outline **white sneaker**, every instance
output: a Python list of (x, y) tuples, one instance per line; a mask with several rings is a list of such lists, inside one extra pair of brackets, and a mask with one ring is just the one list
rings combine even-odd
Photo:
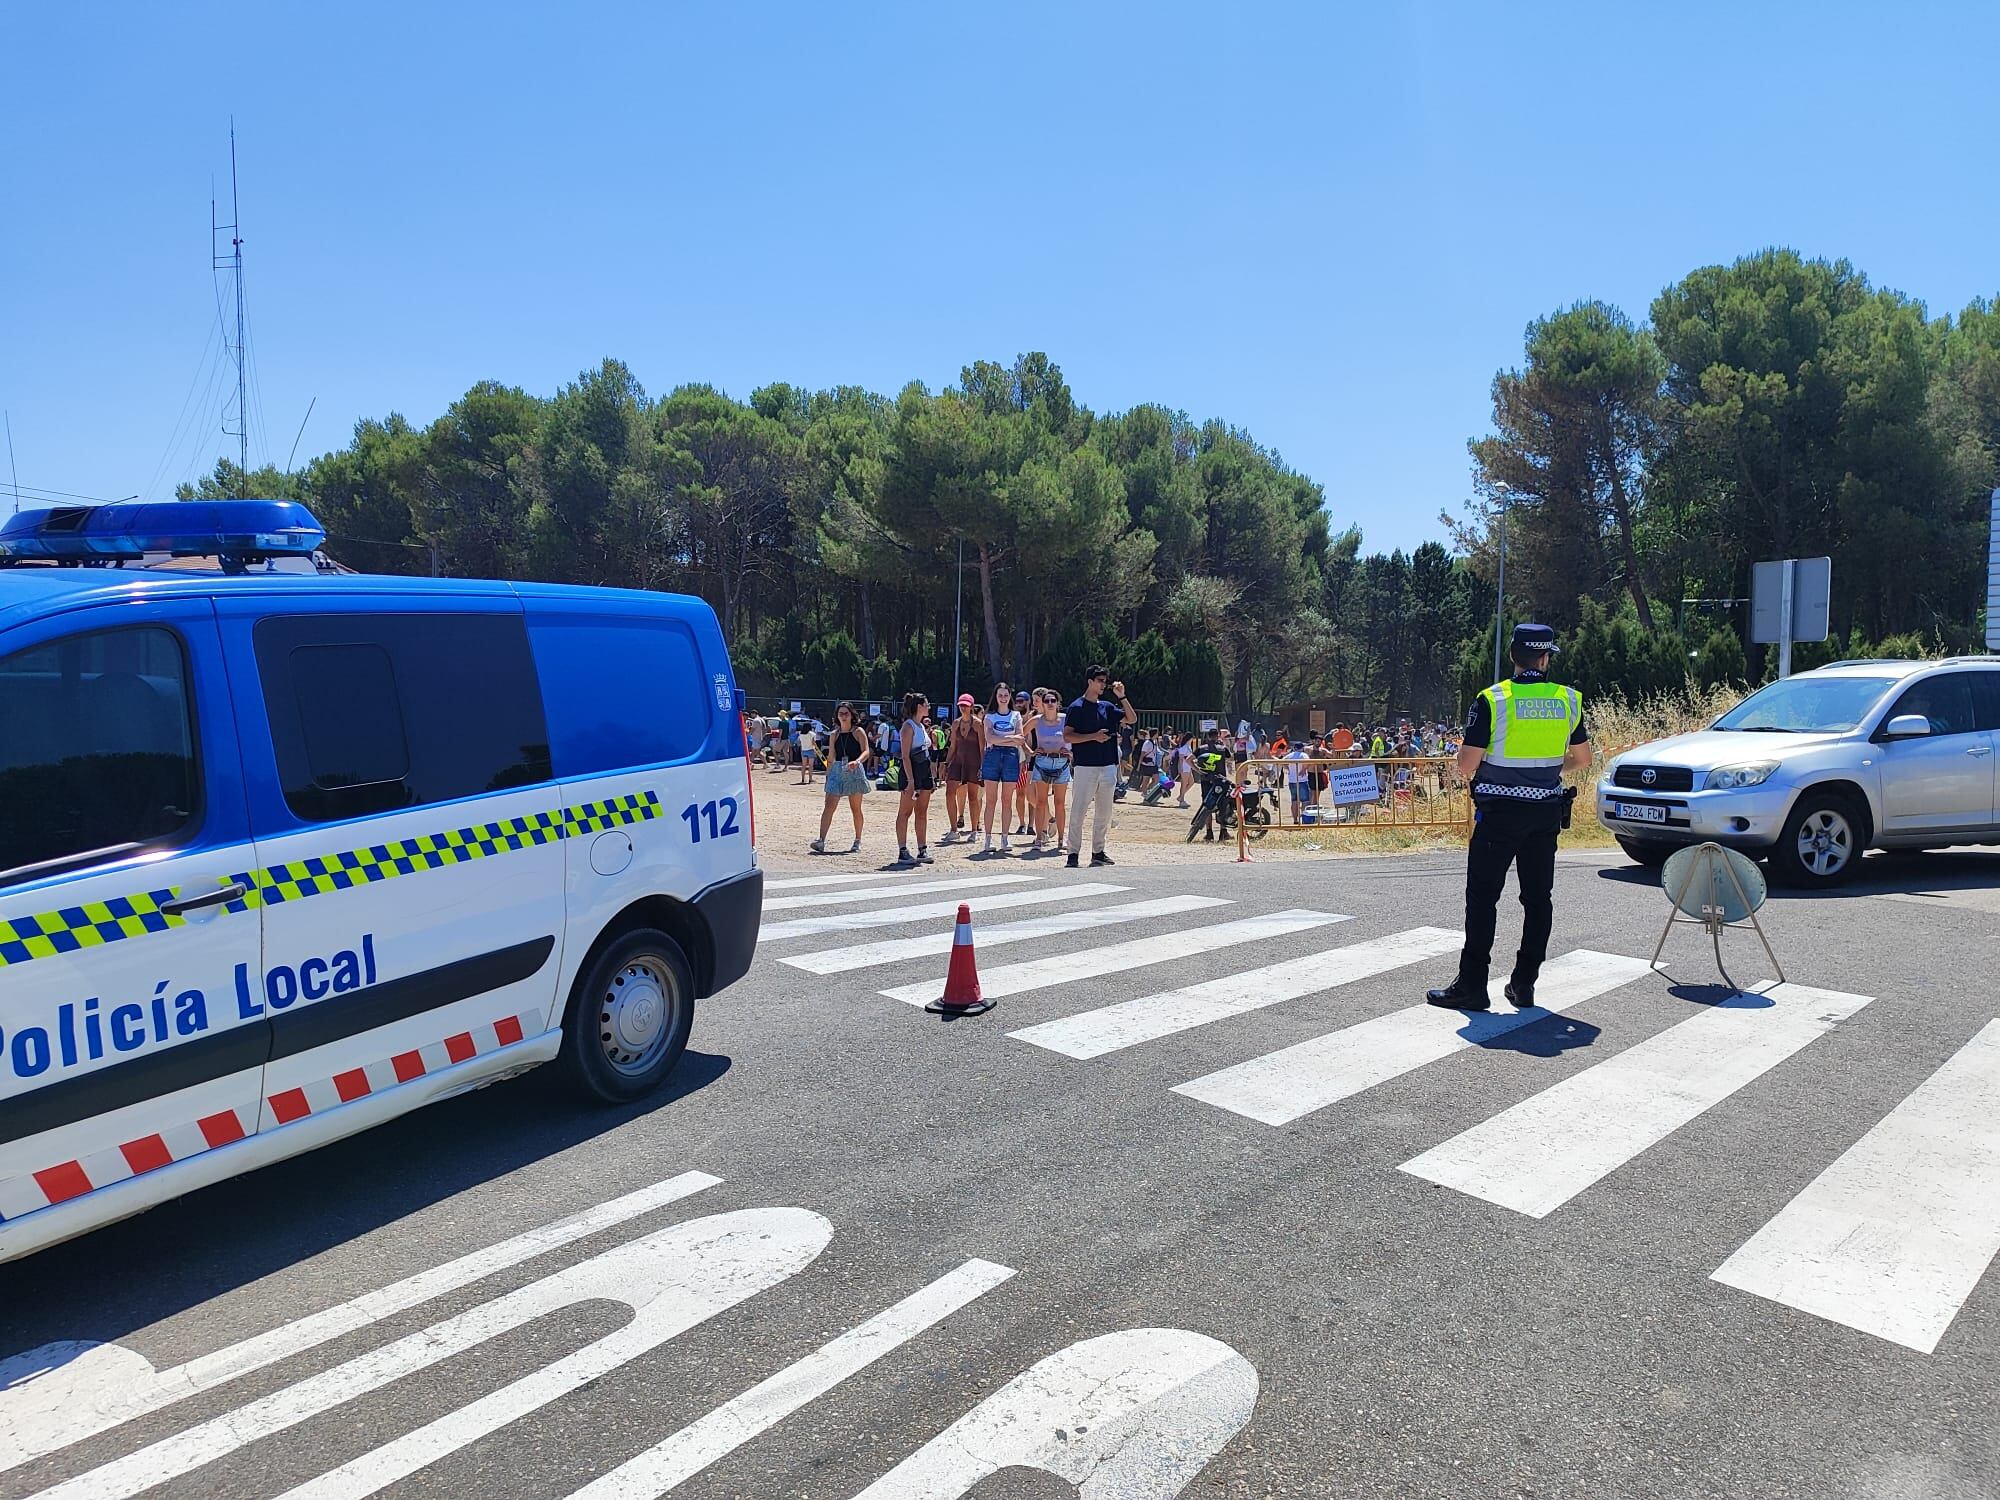
[(851, 854), (860, 852), (861, 847), (861, 839), (855, 838), (851, 844), (848, 852)]
[(1003, 834), (1001, 841), (1000, 849), (1003, 855), (1011, 855), (1011, 842), (1009, 836)]

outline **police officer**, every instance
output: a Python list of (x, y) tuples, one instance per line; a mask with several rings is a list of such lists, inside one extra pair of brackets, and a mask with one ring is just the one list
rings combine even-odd
[(1455, 765), (1473, 795), (1475, 824), (1469, 847), (1466, 886), (1465, 944), (1453, 983), (1427, 992), (1428, 1004), (1467, 1011), (1488, 1010), (1488, 970), (1496, 923), (1496, 908), (1510, 864), (1516, 869), (1523, 915), (1522, 939), (1504, 995), (1515, 1007), (1531, 1007), (1552, 926), (1552, 891), (1557, 843), (1567, 806), (1562, 773), (1591, 764), (1580, 693), (1550, 681), (1545, 674), (1557, 647), (1552, 629), (1542, 624), (1519, 624), (1512, 633), (1512, 677), (1482, 691), (1473, 705)]

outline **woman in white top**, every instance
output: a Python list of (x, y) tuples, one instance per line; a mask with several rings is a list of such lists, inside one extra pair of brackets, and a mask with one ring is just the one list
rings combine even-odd
[(983, 722), (983, 744), (982, 775), (985, 785), (984, 805), (986, 836), (983, 853), (993, 853), (992, 839), (997, 801), (1002, 855), (1011, 854), (1010, 831), (1015, 824), (1014, 797), (1027, 741), (1022, 714), (1014, 709), (1011, 688), (1003, 682), (995, 685), (990, 708)]

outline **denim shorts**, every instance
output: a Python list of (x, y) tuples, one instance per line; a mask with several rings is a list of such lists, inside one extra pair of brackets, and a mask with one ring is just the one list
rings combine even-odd
[(1018, 748), (1010, 746), (997, 746), (986, 749), (982, 761), (982, 780), (990, 782), (1012, 783), (1018, 780), (1020, 769), (1020, 753)]
[(1034, 782), (1052, 785), (1069, 785), (1072, 780), (1071, 764), (1067, 757), (1047, 757), (1036, 755), (1031, 766), (1031, 777)]

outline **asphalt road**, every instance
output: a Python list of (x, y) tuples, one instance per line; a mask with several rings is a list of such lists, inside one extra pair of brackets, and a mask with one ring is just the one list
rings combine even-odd
[[(1019, 860), (774, 890), (765, 924), (888, 919), (767, 940), (750, 978), (699, 1010), (692, 1048), (667, 1094), (623, 1111), (575, 1107), (538, 1076), (484, 1090), (0, 1270), (0, 1356), (60, 1340), (114, 1341), (163, 1370), (290, 1326), (282, 1356), (0, 1473), (0, 1495), (131, 1493), (214, 1496), (339, 1494), (567, 1497), (800, 1361), (804, 1367), (676, 1441), (667, 1459), (696, 1466), (674, 1494), (759, 1500), (875, 1494), (1035, 1497), (1218, 1496), (2000, 1496), (2000, 1280), (1966, 1239), (2000, 1195), (1991, 1057), (2000, 941), (2000, 857), (1870, 860), (1870, 883), (1835, 898), (1775, 897), (1765, 923), (1796, 990), (1727, 1005), (1698, 932), (1669, 944), (1678, 986), (1614, 959), (1557, 958), (1541, 998), (1566, 1010), (1474, 1024), (1404, 1011), (1453, 968), (1415, 929), (1458, 927), (1458, 861), (1447, 856), (1078, 871)], [(976, 916), (981, 973), (1006, 993), (989, 1016), (944, 1022), (879, 991), (937, 981), (945, 955), (836, 954), (809, 972), (781, 960), (949, 932), (949, 917), (911, 915), (962, 892), (902, 893), (909, 884), (1027, 875), (970, 896), (1026, 898)], [(1648, 957), (1667, 909), (1656, 884), (1599, 855), (1564, 856), (1553, 953)], [(359, 1309), (350, 1324), (297, 1334), (295, 1320), (691, 1172), (674, 1198), (416, 1301)], [(1009, 925), (1144, 902), (1181, 903), (1161, 914), (999, 943)], [(1817, 1233), (1855, 1280), (1786, 1281), (1770, 1267)], [(486, 1337), (404, 1339), (526, 1287)], [(652, 1317), (653, 1346), (585, 1369), (563, 1359)], [(548, 1366), (555, 1384), (482, 1422), (454, 1413)], [(773, 881), (873, 872), (833, 859), (786, 862)], [(1860, 1245), (1885, 1219), (1926, 1223), (1930, 1236)], [(1767, 973), (1749, 936), (1727, 947), (1739, 980)], [(1873, 1231), (1841, 1228), (1857, 1200), (1877, 1212)], [(0, 1461), (14, 1408), (0, 1372)], [(81, 1432), (81, 1399), (44, 1420)], [(1011, 965), (1078, 959), (1010, 981)], [(1093, 1013), (1027, 1041), (1008, 1033)]]

